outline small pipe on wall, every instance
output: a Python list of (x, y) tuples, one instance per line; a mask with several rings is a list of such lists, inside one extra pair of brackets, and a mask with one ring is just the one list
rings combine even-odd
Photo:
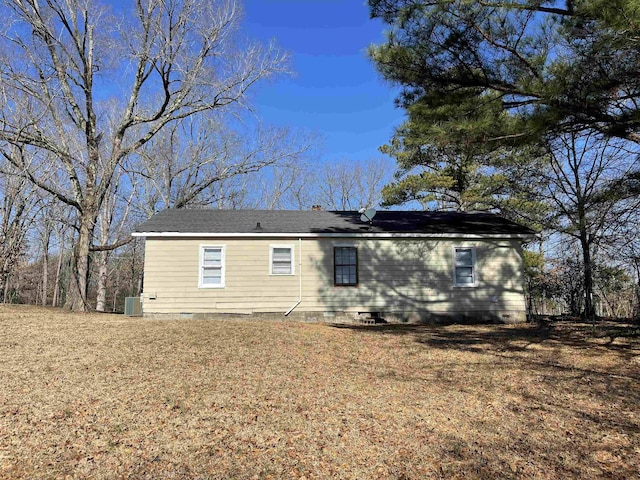
[(299, 266), (298, 270), (299, 282), (299, 294), (297, 302), (283, 315), (287, 316), (302, 302), (302, 239), (298, 237)]

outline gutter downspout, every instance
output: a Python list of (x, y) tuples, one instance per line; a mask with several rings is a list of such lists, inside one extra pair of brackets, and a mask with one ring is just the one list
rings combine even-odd
[(286, 317), (301, 303), (302, 299), (302, 240), (299, 236), (298, 240), (299, 260), (299, 267), (298, 271), (299, 281), (299, 296), (297, 302), (283, 315)]

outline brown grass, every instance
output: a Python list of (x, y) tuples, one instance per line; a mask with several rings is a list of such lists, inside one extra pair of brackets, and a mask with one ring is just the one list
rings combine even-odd
[(112, 315), (75, 315), (57, 310), (28, 307), (0, 307), (0, 478), (328, 478), (637, 478), (640, 474), (640, 328), (613, 324), (594, 331), (589, 327), (558, 323), (545, 328), (533, 326), (390, 326), (352, 327), (280, 322), (226, 321), (151, 321)]

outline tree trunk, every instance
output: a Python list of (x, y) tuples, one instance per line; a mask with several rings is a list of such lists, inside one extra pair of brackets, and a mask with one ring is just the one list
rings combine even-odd
[[(97, 254), (98, 268), (96, 303), (96, 310), (103, 313), (106, 309), (106, 305), (108, 273), (108, 263), (110, 255), (110, 251), (102, 251)], [(109, 233), (112, 216), (109, 212), (103, 210), (103, 214), (99, 216), (99, 240), (102, 245), (109, 244)], [(110, 197), (106, 203), (106, 210), (111, 210), (115, 205), (110, 205), (112, 199), (115, 204), (115, 199)]]
[(77, 240), (73, 250), (69, 283), (65, 307), (73, 311), (88, 311), (90, 308), (88, 300), (88, 290), (90, 259), (90, 248), (93, 236), (93, 231), (95, 223), (95, 215), (89, 214), (85, 211), (81, 216)]
[(8, 274), (4, 273), (3, 273), (2, 277), (3, 289), (3, 303), (6, 304), (10, 303), (8, 299), (9, 293), (9, 278)]
[(580, 240), (582, 249), (583, 259), (584, 286), (585, 300), (584, 316), (585, 320), (593, 322), (596, 320), (595, 312), (593, 302), (593, 272), (591, 255), (589, 242), (588, 241), (586, 232), (581, 232), (581, 236)]
[(605, 315), (609, 317), (613, 317), (616, 316), (617, 310), (609, 299), (607, 295), (602, 295), (602, 297), (600, 297), (603, 301)]
[(59, 253), (58, 260), (56, 268), (56, 272), (54, 288), (53, 296), (52, 301), (52, 306), (56, 307), (59, 303), (60, 291), (60, 280), (63, 261), (64, 255), (64, 235), (61, 238), (61, 243), (59, 249)]
[[(546, 279), (541, 282), (541, 295), (542, 299), (541, 312), (543, 316), (547, 314), (546, 307)], [(542, 268), (543, 270), (543, 276), (546, 277), (545, 272), (546, 261), (544, 255), (544, 251), (543, 240), (540, 240), (539, 245), (539, 253), (543, 260)]]
[(635, 306), (634, 310), (632, 314), (635, 316), (636, 320), (640, 320), (640, 261), (638, 261), (638, 257), (635, 257), (633, 262), (636, 275), (636, 283), (634, 287), (636, 299), (635, 297)]
[(99, 263), (98, 268), (97, 289), (96, 306), (96, 310), (100, 312), (104, 312), (106, 307), (107, 282), (108, 274), (108, 251), (103, 251), (99, 252), (98, 259)]
[(140, 271), (140, 273), (138, 273), (138, 279), (136, 292), (136, 296), (140, 296), (142, 294), (143, 284), (143, 275)]
[(119, 292), (119, 288), (117, 286), (114, 291), (113, 297), (112, 312), (117, 312), (117, 300)]
[(7, 303), (6, 296), (6, 288), (8, 281), (7, 275), (3, 272), (0, 272), (0, 293), (2, 293), (2, 303)]
[(44, 234), (43, 243), (43, 266), (42, 289), (42, 305), (45, 306), (47, 305), (48, 293), (48, 280), (49, 258), (50, 231), (47, 226), (47, 230)]

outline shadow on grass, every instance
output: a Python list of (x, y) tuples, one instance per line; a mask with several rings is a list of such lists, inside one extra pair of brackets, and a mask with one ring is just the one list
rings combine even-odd
[[(488, 363), (508, 379), (521, 378), (531, 388), (518, 388), (502, 385), (514, 398), (512, 404), (514, 411), (538, 409), (553, 412), (563, 411), (567, 418), (575, 418), (578, 424), (588, 426), (591, 432), (604, 428), (636, 437), (640, 434), (640, 424), (627, 414), (635, 410), (640, 402), (640, 371), (632, 367), (640, 355), (640, 329), (636, 325), (607, 321), (595, 325), (568, 321), (555, 321), (515, 325), (473, 325), (439, 326), (414, 324), (338, 325), (333, 327), (361, 332), (366, 335), (383, 335), (404, 336), (425, 348), (493, 356), (488, 361), (485, 357), (457, 356), (452, 363), (445, 355), (444, 361), (417, 367), (414, 379), (409, 373), (405, 381), (424, 381), (425, 372), (431, 375), (442, 385), (449, 385), (452, 390), (465, 390), (476, 396), (494, 381), (491, 375), (476, 374), (474, 361), (479, 358), (478, 368)], [(589, 410), (590, 401), (602, 405), (597, 409)], [(629, 457), (635, 454), (630, 445), (625, 451)], [(600, 362), (604, 354), (608, 360)], [(537, 385), (546, 387), (538, 390)]]
[(434, 348), (468, 350), (466, 351), (486, 350), (489, 345), (491, 349), (500, 351), (509, 350), (525, 350), (530, 344), (543, 342), (553, 337), (553, 328), (545, 325), (532, 326), (527, 324), (521, 327), (511, 326), (485, 325), (481, 326), (457, 325), (452, 328), (442, 325), (404, 324), (383, 324), (367, 325), (333, 324), (334, 328), (353, 330), (369, 334), (408, 335), (414, 336), (417, 342)]
[[(605, 350), (617, 356), (621, 365), (632, 365), (640, 355), (640, 329), (634, 326), (605, 322), (596, 325), (568, 322), (543, 322), (518, 325), (491, 325), (477, 326), (459, 325), (450, 327), (414, 324), (346, 325), (333, 325), (334, 328), (347, 329), (373, 335), (396, 335), (407, 336), (426, 348), (456, 351), (477, 354), (489, 354), (506, 361), (517, 361), (526, 365), (529, 369), (579, 377), (591, 377), (602, 382), (615, 378), (640, 382), (640, 373), (624, 369), (617, 371), (602, 371), (597, 367), (586, 366), (560, 360), (560, 350), (565, 347), (581, 352), (581, 357), (597, 359)], [(531, 349), (532, 345), (540, 345), (547, 351), (547, 355), (540, 355)]]
[(492, 349), (498, 351), (519, 351), (527, 349), (530, 345), (551, 341), (576, 348), (590, 349), (596, 346), (622, 352), (628, 351), (632, 356), (640, 355), (640, 326), (609, 321), (592, 324), (562, 321), (557, 322), (542, 321), (519, 325), (454, 325), (451, 329), (449, 325), (397, 324), (386, 323), (369, 325), (345, 324), (333, 324), (333, 328), (352, 330), (370, 334), (411, 335), (415, 337), (417, 342), (436, 348), (449, 348), (472, 351)]

